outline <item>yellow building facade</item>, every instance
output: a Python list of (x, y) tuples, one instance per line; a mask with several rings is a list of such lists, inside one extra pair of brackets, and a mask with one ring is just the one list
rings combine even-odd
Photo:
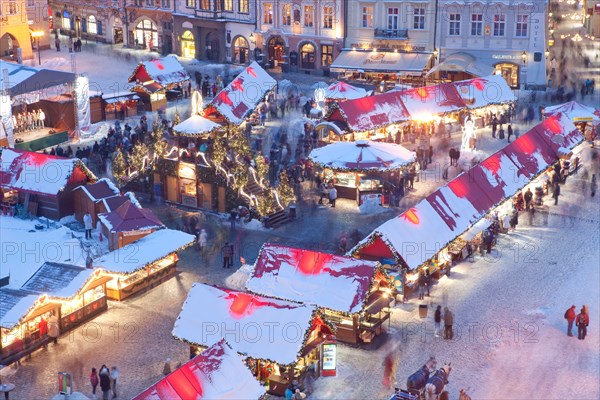
[(0, 59), (18, 62), (19, 61), (33, 58), (32, 45), (27, 9), (26, 0), (10, 1), (4, 0), (0, 0)]

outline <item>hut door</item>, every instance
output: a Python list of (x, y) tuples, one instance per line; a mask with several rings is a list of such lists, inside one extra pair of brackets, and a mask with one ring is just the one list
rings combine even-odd
[(222, 213), (226, 212), (225, 208), (226, 204), (225, 200), (226, 190), (224, 187), (218, 187), (218, 212)]
[(167, 188), (166, 192), (167, 198), (167, 200), (173, 202), (177, 202), (179, 201), (178, 196), (178, 192), (177, 177), (171, 176), (167, 176), (166, 184)]

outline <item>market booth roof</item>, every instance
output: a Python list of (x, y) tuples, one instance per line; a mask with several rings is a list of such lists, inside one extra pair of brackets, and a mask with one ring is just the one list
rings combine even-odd
[(241, 124), (244, 120), (276, 85), (276, 80), (269, 75), (258, 63), (252, 62), (249, 66), (244, 69), (230, 84), (218, 93), (207, 106), (205, 110), (205, 116), (209, 118), (213, 117), (217, 118), (221, 117), (231, 124)]
[[(47, 69), (43, 69), (25, 66), (20, 64), (16, 64), (11, 62), (1, 61), (0, 72), (0, 89), (8, 88), (8, 94), (12, 97), (31, 92), (44, 90), (59, 85), (72, 83), (76, 81), (77, 75), (72, 73)], [(4, 73), (1, 72), (8, 69), (8, 82), (4, 82)]]
[(314, 162), (331, 169), (338, 170), (369, 171), (389, 171), (399, 169), (407, 166), (416, 161), (416, 153), (408, 150), (402, 146), (393, 143), (377, 142), (366, 140), (362, 140), (354, 142), (337, 142), (311, 151), (309, 158)]
[(188, 400), (193, 399), (220, 400), (257, 399), (264, 395), (265, 391), (263, 386), (257, 381), (238, 354), (222, 339), (146, 390), (142, 393), (133, 398), (133, 400)]
[(452, 83), (456, 88), (461, 98), (469, 109), (474, 109), (483, 107), (494, 104), (502, 104), (511, 102), (516, 100), (513, 91), (508, 84), (505, 78), (500, 75), (490, 75), (484, 77), (461, 81), (454, 82)]
[[(284, 300), (274, 299), (253, 294), (215, 287), (196, 282), (191, 289), (173, 328), (173, 335), (177, 338), (196, 345), (205, 346), (218, 339), (234, 337), (236, 342), (229, 340), (236, 351), (248, 357), (272, 361), (282, 365), (294, 364), (304, 349), (308, 339), (306, 335), (317, 324), (324, 324), (317, 314), (315, 307)], [(230, 332), (256, 332), (258, 326), (260, 331), (256, 335), (245, 334), (234, 336)], [(295, 327), (294, 333), (288, 332), (291, 326)]]
[(362, 260), (346, 256), (342, 256), (267, 243), (261, 249), (254, 267), (253, 274), (246, 284), (246, 288), (254, 293), (286, 299), (314, 305), (345, 313), (356, 313), (362, 311), (366, 298), (379, 270), (377, 262)]
[(392, 93), (398, 94), (412, 119), (428, 118), (432, 115), (435, 115), (458, 111), (466, 107), (466, 105), (453, 84), (449, 83), (441, 83), (441, 84), (410, 89)]
[(401, 99), (400, 92), (388, 92), (382, 94), (341, 102), (334, 106), (324, 119), (330, 122), (340, 122), (345, 123), (350, 131), (357, 132), (362, 132), (381, 128), (396, 123), (407, 121), (410, 117), (408, 112)]
[(361, 98), (367, 96), (368, 92), (367, 90), (359, 87), (353, 86), (343, 81), (339, 81), (332, 84), (325, 89), (325, 96), (327, 99), (338, 100), (351, 100)]
[(494, 71), (494, 67), (478, 60), (476, 56), (470, 54), (465, 52), (457, 52), (450, 55), (444, 60), (428, 71), (427, 75), (440, 71), (457, 72), (465, 72), (479, 77), (491, 75)]
[(141, 82), (154, 81), (159, 85), (163, 87), (171, 84), (183, 82), (191, 79), (189, 75), (182, 65), (174, 55), (170, 55), (162, 58), (139, 63), (127, 82)]
[(112, 232), (126, 232), (138, 230), (143, 230), (159, 228), (164, 226), (158, 217), (149, 209), (143, 208), (139, 208), (130, 201), (126, 201), (115, 210), (107, 213), (99, 214), (98, 217), (103, 224)]
[(594, 121), (596, 122), (600, 121), (600, 110), (594, 108), (574, 101), (570, 101), (559, 105), (545, 107), (542, 113), (546, 116), (550, 116), (559, 113), (563, 113), (568, 118), (575, 122), (590, 122)]
[(94, 265), (102, 268), (110, 272), (124, 274), (129, 274), (141, 269), (148, 265), (160, 260), (166, 256), (190, 245), (195, 240), (194, 236), (177, 230), (165, 229), (160, 229), (144, 237), (117, 250), (108, 253), (94, 260)]
[(209, 134), (214, 131), (222, 127), (221, 125), (214, 122), (202, 116), (203, 115), (194, 114), (189, 118), (173, 127), (173, 130), (176, 135), (182, 136), (186, 136), (195, 137)]
[(91, 171), (78, 158), (67, 158), (3, 147), (0, 151), (0, 187), (25, 191), (35, 193), (55, 196), (64, 189), (71, 181), (81, 181), (82, 177), (91, 182), (98, 180)]
[(385, 52), (352, 50), (343, 50), (333, 62), (330, 68), (332, 72), (342, 72), (348, 70), (354, 70), (358, 72), (400, 72), (417, 75), (421, 75), (431, 56), (431, 53), (403, 52)]

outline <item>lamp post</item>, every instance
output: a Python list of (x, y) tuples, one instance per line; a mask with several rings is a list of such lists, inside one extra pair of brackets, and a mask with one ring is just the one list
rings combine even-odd
[(525, 51), (523, 51), (521, 55), (522, 63), (522, 68), (521, 66), (522, 73), (523, 89), (525, 86), (525, 66), (527, 62), (527, 52)]
[(36, 39), (37, 48), (38, 52), (38, 60), (40, 66), (41, 64), (41, 59), (40, 42), (40, 38), (44, 36), (44, 32), (40, 30), (36, 30), (31, 32), (31, 36)]

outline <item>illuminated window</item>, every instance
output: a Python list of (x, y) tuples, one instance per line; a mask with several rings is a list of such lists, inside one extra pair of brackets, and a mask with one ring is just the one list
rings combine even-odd
[(91, 34), (97, 34), (97, 25), (95, 16), (92, 16), (92, 15), (88, 17), (87, 26), (87, 32)]
[(363, 6), (362, 9), (362, 28), (372, 28), (373, 26), (373, 6)]
[(263, 23), (266, 24), (273, 24), (273, 7), (272, 3), (264, 3), (263, 8)]
[(282, 25), (286, 25), (287, 26), (291, 25), (291, 4), (283, 4), (282, 7)]
[(239, 12), (242, 13), (249, 13), (249, 0), (239, 0)]
[(312, 27), (314, 22), (314, 11), (313, 6), (304, 6), (304, 26), (307, 27)]
[(330, 29), (334, 28), (333, 27), (333, 7), (331, 6), (324, 6), (323, 9), (323, 28)]

